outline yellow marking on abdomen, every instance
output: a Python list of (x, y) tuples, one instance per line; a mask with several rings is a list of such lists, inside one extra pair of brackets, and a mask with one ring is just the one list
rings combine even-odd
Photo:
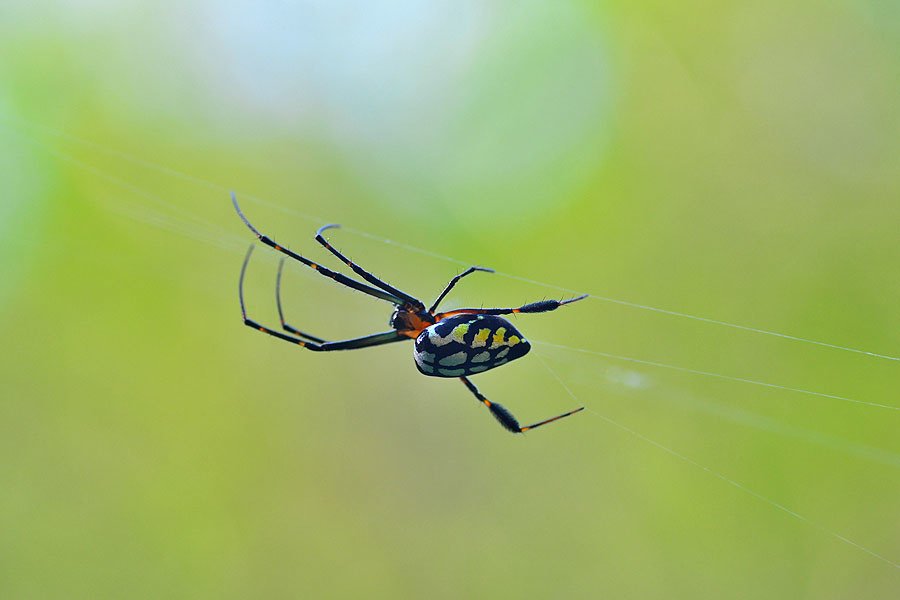
[(464, 343), (464, 338), (469, 328), (469, 323), (465, 323), (456, 326), (451, 333), (451, 337), (456, 341), (460, 343)]
[(476, 348), (486, 346), (486, 342), (491, 333), (490, 329), (485, 328), (478, 331), (474, 337), (471, 347)]
[(504, 337), (506, 332), (506, 327), (499, 327), (494, 334), (492, 342), (491, 349), (497, 348), (501, 346), (505, 345)]

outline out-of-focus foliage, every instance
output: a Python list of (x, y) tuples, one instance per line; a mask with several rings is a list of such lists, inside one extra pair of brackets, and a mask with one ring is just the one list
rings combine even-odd
[[(176, 6), (105, 0), (35, 3), (14, 0), (0, 6), (0, 332), (5, 348), (0, 368), (0, 594), (3, 598), (200, 597), (888, 598), (900, 591), (900, 554), (898, 413), (894, 410), (635, 364), (536, 344), (534, 355), (476, 379), (483, 391), (529, 422), (575, 405), (543, 360), (591, 411), (518, 439), (504, 432), (458, 382), (424, 378), (415, 371), (409, 345), (328, 355), (306, 353), (240, 325), (235, 281), (249, 235), (231, 211), (226, 190), (237, 189), (255, 225), (291, 247), (325, 261), (311, 234), (324, 222), (343, 222), (332, 243), (399, 287), (430, 300), (463, 265), (359, 235), (360, 231), (531, 280), (895, 356), (900, 352), (900, 110), (897, 8), (885, 2), (486, 2), (300, 3), (190, 2)], [(521, 315), (516, 325), (532, 339), (897, 407), (898, 363), (592, 299), (548, 315)], [(385, 330), (390, 305), (350, 293), (293, 264), (285, 273), (286, 308), (294, 325), (332, 339)], [(559, 289), (481, 273), (460, 284), (447, 305), (511, 305), (561, 295)], [(248, 275), (248, 301), (255, 317), (274, 324), (274, 257), (259, 251)], [(689, 459), (684, 460), (605, 420), (613, 421)], [(797, 518), (753, 496), (755, 492), (803, 516)], [(747, 487), (749, 494), (689, 460)], [(841, 541), (843, 535), (887, 560)]]

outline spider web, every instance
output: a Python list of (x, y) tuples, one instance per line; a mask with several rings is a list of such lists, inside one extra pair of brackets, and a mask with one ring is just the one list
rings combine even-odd
[[(46, 144), (37, 138), (36, 133), (58, 137), (102, 152), (136, 166), (223, 193), (223, 199), (227, 199), (228, 187), (48, 127), (19, 121), (11, 131), (20, 135), (23, 141), (59, 160), (67, 162), (132, 194), (137, 202), (106, 202), (104, 208), (118, 215), (239, 255), (247, 246), (247, 238), (199, 216), (160, 195), (133, 184), (127, 179), (111, 173)], [(861, 410), (900, 411), (900, 407), (821, 391), (653, 360), (549, 342), (536, 342), (541, 348), (578, 355), (582, 361), (618, 361), (655, 369), (663, 369), (689, 375), (754, 386), (845, 403)], [(897, 569), (900, 563), (727, 475), (605, 414), (589, 401), (586, 408), (594, 417), (729, 485), (800, 522)], [(899, 356), (794, 335), (607, 296), (591, 294), (593, 300), (721, 327), (867, 357), (873, 360), (900, 361)], [(888, 451), (780, 423), (776, 420), (761, 418), (751, 412), (732, 412), (727, 417), (739, 422), (837, 450), (894, 468), (900, 467), (900, 456)], [(396, 241), (358, 228), (344, 227), (345, 231), (369, 241), (462, 266), (470, 266), (470, 262)], [(238, 192), (242, 198), (298, 218), (321, 224), (329, 220), (297, 211), (249, 194)], [(579, 400), (571, 385), (550, 363), (554, 358), (538, 355), (540, 363), (571, 399)], [(582, 290), (575, 290), (509, 273), (497, 272), (499, 276), (536, 286), (577, 295)], [(635, 387), (654, 379), (643, 372), (619, 369), (616, 376), (621, 378), (620, 384)], [(722, 414), (721, 405), (702, 403), (702, 410)]]

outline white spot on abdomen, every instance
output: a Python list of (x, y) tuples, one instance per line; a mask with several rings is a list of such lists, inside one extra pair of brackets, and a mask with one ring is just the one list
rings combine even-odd
[(480, 353), (476, 355), (472, 358), (472, 362), (474, 363), (487, 362), (490, 358), (490, 353), (486, 351)]
[(457, 366), (462, 364), (466, 361), (467, 355), (466, 353), (461, 351), (441, 359), (438, 362), (439, 365), (446, 366)]

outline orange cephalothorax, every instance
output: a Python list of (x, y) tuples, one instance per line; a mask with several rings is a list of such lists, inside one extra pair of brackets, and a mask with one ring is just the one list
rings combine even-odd
[(429, 313), (423, 310), (415, 310), (416, 307), (398, 307), (392, 314), (389, 322), (390, 326), (397, 330), (399, 334), (409, 338), (414, 339), (425, 329), (435, 323), (434, 317)]

